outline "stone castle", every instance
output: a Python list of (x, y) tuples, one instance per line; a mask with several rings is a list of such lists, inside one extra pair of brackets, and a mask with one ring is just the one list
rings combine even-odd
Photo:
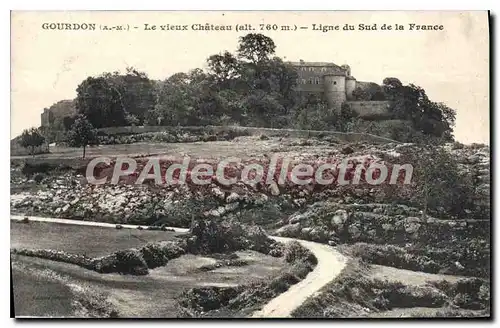
[(365, 89), (370, 82), (357, 81), (351, 74), (351, 68), (347, 65), (339, 66), (333, 63), (319, 62), (306, 62), (302, 60), (298, 62), (288, 62), (296, 68), (298, 74), (297, 89), (302, 92), (317, 93), (323, 94), (331, 110), (340, 111), (343, 102), (347, 102), (354, 111), (362, 118), (377, 117), (384, 117), (388, 115), (388, 109), (389, 103), (386, 101), (356, 101), (353, 96), (353, 91), (357, 88)]
[[(321, 62), (306, 62), (302, 60), (298, 62), (288, 62), (297, 69), (298, 75), (297, 90), (303, 92), (323, 94), (331, 110), (340, 111), (341, 107), (344, 102), (348, 103), (351, 109), (355, 111), (361, 118), (368, 119), (382, 119), (388, 117), (388, 109), (389, 103), (386, 101), (356, 101), (353, 96), (353, 91), (357, 88), (365, 89), (372, 83), (357, 81), (351, 74), (351, 68), (347, 65), (339, 66), (333, 63)], [(41, 125), (44, 127), (52, 126), (55, 121), (69, 115), (74, 115), (76, 111), (74, 100), (63, 100), (48, 108), (47, 107), (41, 115)]]

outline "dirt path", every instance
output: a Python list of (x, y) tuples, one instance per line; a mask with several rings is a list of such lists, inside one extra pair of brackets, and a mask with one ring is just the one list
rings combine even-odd
[[(290, 289), (273, 299), (263, 307), (260, 311), (256, 311), (252, 316), (254, 318), (279, 318), (290, 317), (292, 312), (302, 304), (305, 300), (314, 295), (324, 286), (337, 277), (346, 265), (346, 258), (333, 248), (324, 244), (290, 238), (271, 236), (275, 241), (286, 243), (295, 240), (299, 242), (316, 256), (318, 263), (312, 272), (307, 275), (305, 279), (290, 287)], [(65, 219), (34, 217), (28, 217), (31, 221), (48, 222), (66, 224), (108, 227), (115, 228), (115, 224), (87, 221)], [(11, 220), (23, 220), (25, 216), (11, 215)], [(123, 228), (130, 229), (135, 229), (139, 226), (133, 225), (122, 225)], [(187, 232), (189, 229), (181, 228), (172, 228), (177, 232)]]
[[(68, 219), (52, 218), (38, 217), (32, 216), (28, 216), (29, 220), (33, 221), (42, 222), (56, 223), (63, 224), (80, 225), (87, 226), (101, 227), (116, 228), (116, 224), (100, 222), (88, 221)], [(170, 227), (167, 229), (173, 229), (175, 232), (184, 233), (189, 231), (189, 229), (183, 228)], [(125, 229), (137, 229), (140, 225), (119, 224)], [(21, 221), (27, 216), (16, 215), (11, 215), (11, 220)], [(145, 229), (148, 227), (143, 224), (141, 227)]]
[(346, 265), (346, 258), (330, 246), (313, 242), (290, 238), (278, 237), (272, 237), (277, 241), (285, 243), (294, 240), (296, 240), (311, 251), (318, 258), (318, 263), (314, 270), (307, 275), (305, 279), (290, 287), (290, 289), (273, 299), (260, 310), (255, 312), (252, 317), (255, 318), (279, 318), (290, 317), (292, 312), (302, 304), (305, 300), (314, 295), (324, 286), (337, 277)]

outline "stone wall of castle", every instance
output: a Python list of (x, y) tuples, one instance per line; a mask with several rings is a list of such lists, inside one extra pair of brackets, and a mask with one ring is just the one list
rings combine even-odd
[(388, 118), (390, 114), (389, 110), (390, 102), (388, 101), (347, 101), (347, 103), (353, 111), (354, 111), (358, 114), (360, 118), (368, 119), (373, 118)]
[(41, 115), (41, 126), (44, 127), (49, 127), (53, 121), (53, 114), (49, 109), (45, 108), (43, 113)]
[(328, 103), (329, 107), (338, 112), (341, 108), (342, 103), (346, 100), (346, 91), (345, 80), (346, 82), (345, 76), (331, 75), (325, 75), (323, 78), (323, 84), (325, 97)]

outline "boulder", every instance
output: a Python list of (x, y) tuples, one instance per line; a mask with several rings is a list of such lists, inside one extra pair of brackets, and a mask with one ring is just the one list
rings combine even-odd
[(406, 232), (410, 234), (414, 234), (414, 233), (418, 232), (418, 231), (421, 226), (421, 224), (415, 222), (411, 222), (409, 223), (405, 223), (404, 227)]
[(348, 227), (348, 231), (351, 238), (352, 239), (358, 239), (361, 235), (361, 230), (358, 226), (354, 225), (352, 225)]
[(276, 233), (278, 236), (290, 237), (297, 237), (299, 236), (301, 232), (301, 228), (299, 224), (290, 224), (279, 228), (276, 232)]
[(343, 210), (337, 210), (331, 220), (331, 224), (333, 227), (337, 227), (339, 228), (343, 227), (345, 223), (348, 219), (348, 215), (347, 211)]
[(382, 229), (384, 229), (386, 231), (394, 231), (395, 229), (395, 227), (391, 224), (385, 223), (383, 224), (382, 225)]

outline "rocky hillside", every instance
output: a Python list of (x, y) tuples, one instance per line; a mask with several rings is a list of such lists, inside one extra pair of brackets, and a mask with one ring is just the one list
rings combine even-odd
[[(378, 256), (385, 252), (392, 252), (397, 260), (393, 265), (434, 272), (439, 271), (465, 275), (488, 276), (490, 252), (490, 150), (487, 146), (451, 144), (444, 147), (445, 154), (431, 150), (425, 153), (413, 144), (375, 144), (358, 143), (346, 145), (319, 139), (306, 140), (301, 143), (291, 143), (286, 140), (259, 140), (259, 147), (269, 144), (268, 150), (291, 158), (293, 162), (318, 165), (332, 157), (339, 161), (347, 157), (355, 164), (377, 161), (388, 164), (414, 163), (414, 172), (412, 183), (408, 185), (330, 185), (309, 184), (300, 186), (290, 182), (284, 185), (270, 184), (246, 184), (239, 182), (228, 187), (215, 183), (202, 186), (192, 184), (163, 186), (122, 184), (94, 186), (88, 185), (79, 170), (42, 165), (13, 165), (11, 169), (11, 189), (17, 192), (11, 196), (11, 211), (17, 213), (122, 223), (187, 227), (196, 218), (236, 219), (265, 226), (280, 235), (312, 240), (324, 243), (352, 245), (350, 251), (375, 261), (387, 261), (387, 256)], [(422, 183), (435, 191), (430, 200), (422, 197)], [(263, 154), (248, 161), (268, 164), (269, 154)], [(243, 163), (230, 168), (236, 174), (242, 170)], [(435, 178), (424, 180), (426, 171), (432, 171)], [(113, 171), (104, 167), (100, 173), (106, 175)]]

